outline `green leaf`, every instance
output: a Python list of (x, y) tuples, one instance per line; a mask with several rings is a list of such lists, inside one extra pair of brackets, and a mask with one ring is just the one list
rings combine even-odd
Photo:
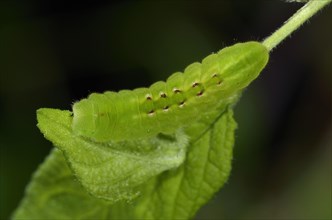
[(142, 196), (140, 197), (131, 204), (121, 202), (114, 205), (111, 212), (112, 219), (188, 219), (193, 217), (200, 207), (206, 203), (223, 185), (226, 181), (229, 175), (231, 169), (232, 153), (234, 141), (234, 132), (236, 127), (236, 123), (233, 118), (233, 112), (229, 108), (225, 113), (221, 114), (214, 122), (210, 123), (213, 117), (203, 120), (199, 123), (194, 124), (190, 130), (189, 134), (200, 134), (200, 136), (190, 142), (190, 144), (186, 160), (178, 169), (169, 170), (156, 177), (142, 187)]
[(13, 219), (35, 219), (58, 219), (106, 219), (109, 214), (109, 205), (104, 201), (95, 198), (86, 193), (78, 182), (74, 180), (72, 173), (67, 164), (62, 154), (59, 150), (55, 149), (51, 153), (33, 176), (31, 183), (28, 186), (26, 190), (26, 195), (18, 208), (13, 215)]
[[(99, 199), (88, 194), (78, 181), (74, 181), (71, 171), (67, 165), (62, 154), (59, 150), (54, 150), (37, 171), (27, 189), (25, 197), (14, 214), (12, 219), (143, 219), (187, 219), (193, 217), (199, 208), (204, 204), (220, 189), (227, 179), (231, 168), (232, 151), (234, 140), (234, 131), (236, 127), (232, 110), (228, 109), (224, 114), (217, 110), (211, 115), (187, 128), (185, 132), (195, 137), (191, 139), (187, 153), (187, 157), (180, 167), (168, 170), (150, 179), (145, 183), (137, 186), (136, 190), (140, 191), (141, 195), (130, 203), (123, 201), (110, 205), (114, 202)], [(57, 138), (56, 145), (62, 146), (61, 142), (68, 142), (68, 140), (60, 140), (67, 135), (63, 128), (70, 120), (70, 112), (46, 109), (38, 112), (39, 126), (48, 138)], [(76, 148), (76, 159), (83, 158), (84, 151)], [(51, 132), (43, 127), (42, 122), (47, 127), (61, 126)], [(168, 160), (175, 160), (166, 153), (160, 162)], [(158, 137), (164, 141), (175, 141), (169, 137)], [(71, 165), (76, 162), (69, 158), (70, 152), (66, 157), (68, 162), (72, 161)], [(117, 167), (107, 167), (109, 174)], [(82, 178), (75, 172), (77, 179)], [(72, 137), (72, 141), (80, 137)], [(96, 155), (93, 160), (98, 161)], [(91, 170), (87, 167), (86, 173)]]
[(151, 178), (166, 170), (177, 167), (184, 161), (188, 139), (180, 129), (174, 136), (159, 135), (156, 137), (148, 139), (140, 139), (132, 141), (113, 142), (105, 143), (97, 143), (85, 138), (78, 136), (73, 133), (71, 128), (72, 120), (71, 112), (52, 109), (41, 109), (37, 111), (38, 126), (44, 134), (46, 138), (53, 142), (64, 154), (70, 167), (79, 181), (87, 191), (96, 197), (105, 199), (114, 202), (121, 199), (130, 200), (139, 194), (137, 187)]

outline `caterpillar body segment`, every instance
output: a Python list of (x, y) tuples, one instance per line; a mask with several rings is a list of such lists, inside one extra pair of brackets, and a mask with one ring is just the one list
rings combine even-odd
[(119, 92), (106, 92), (102, 94), (94, 93), (87, 98), (73, 104), (73, 121), (72, 128), (74, 133), (91, 139), (98, 142), (117, 141), (131, 139), (144, 138), (157, 135), (159, 133), (174, 133), (176, 129), (186, 126), (221, 106), (225, 106), (232, 103), (245, 87), (257, 77), (266, 64), (269, 56), (268, 51), (261, 43), (255, 42), (249, 42), (245, 43), (239, 43), (221, 50), (218, 53), (207, 56), (201, 63), (194, 63), (188, 66), (183, 73), (178, 72), (171, 75), (165, 82), (161, 81), (155, 83), (148, 88), (140, 88), (133, 90), (123, 90)]

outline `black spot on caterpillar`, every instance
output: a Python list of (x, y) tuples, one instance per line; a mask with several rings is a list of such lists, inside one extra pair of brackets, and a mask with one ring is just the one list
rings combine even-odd
[(160, 81), (155, 83), (148, 88), (140, 88), (133, 90), (123, 90), (118, 92), (106, 92), (102, 94), (92, 93), (89, 97), (73, 104), (73, 119), (72, 128), (75, 134), (87, 137), (99, 142), (126, 140), (154, 136), (160, 133), (174, 133), (176, 129), (191, 123), (222, 104), (231, 100), (230, 98), (238, 94), (256, 78), (267, 63), (269, 56), (268, 51), (260, 42), (247, 42), (245, 43), (239, 43), (221, 50), (218, 53), (207, 56), (201, 63), (196, 62), (188, 66), (183, 73), (179, 72), (173, 74), (165, 81)]

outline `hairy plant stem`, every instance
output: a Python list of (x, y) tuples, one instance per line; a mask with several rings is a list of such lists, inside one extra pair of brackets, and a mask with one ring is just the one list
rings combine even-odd
[(278, 45), (282, 41), (298, 28), (321, 9), (325, 6), (329, 4), (332, 0), (310, 0), (291, 17), (277, 30), (263, 41), (262, 44), (267, 47), (269, 51), (270, 51)]

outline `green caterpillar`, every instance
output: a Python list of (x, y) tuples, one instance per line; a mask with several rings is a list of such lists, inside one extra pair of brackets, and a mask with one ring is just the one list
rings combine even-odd
[(211, 111), (226, 104), (231, 104), (246, 86), (256, 78), (267, 63), (269, 56), (267, 48), (258, 42), (247, 42), (245, 43), (239, 43), (221, 50), (218, 53), (207, 56), (201, 63), (196, 62), (188, 66), (183, 73), (179, 72), (173, 74), (165, 81), (160, 81), (155, 83), (148, 88), (140, 88), (133, 90), (124, 90), (117, 92), (106, 92), (102, 94), (92, 93), (89, 97), (73, 104), (73, 117), (72, 130), (77, 134), (91, 139), (98, 142), (116, 141), (149, 137), (154, 136), (160, 133), (173, 133), (178, 128), (183, 127), (200, 118)]

